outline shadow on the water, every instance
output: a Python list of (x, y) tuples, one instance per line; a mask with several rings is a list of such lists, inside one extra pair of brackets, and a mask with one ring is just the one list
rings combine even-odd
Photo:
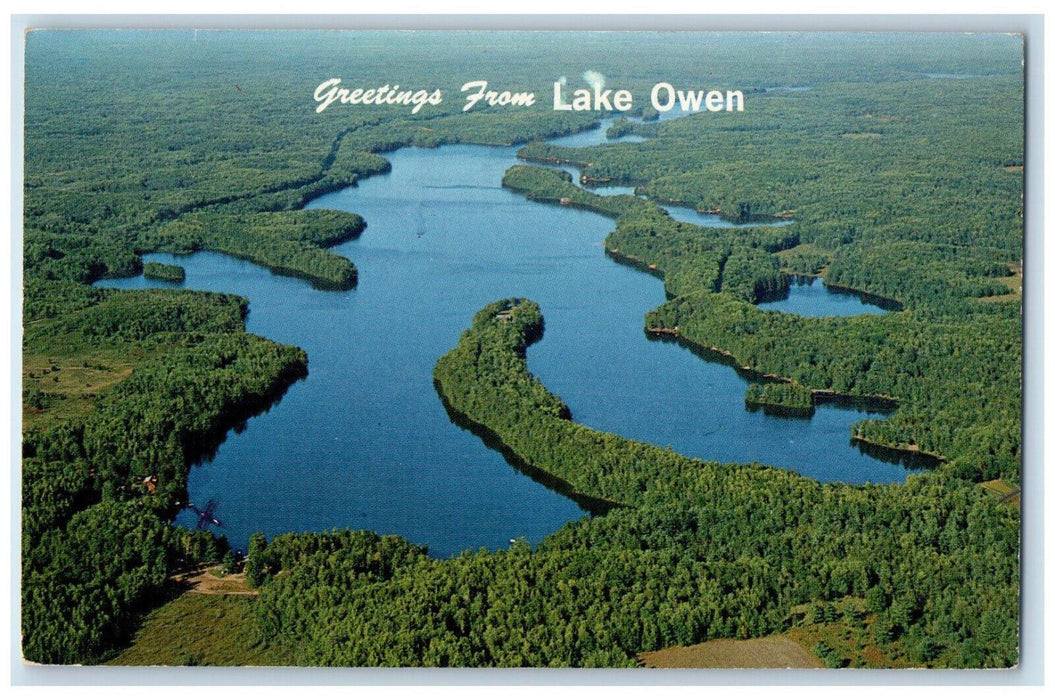
[[(237, 435), (246, 430), (249, 419), (268, 412), (278, 404), (291, 386), (305, 379), (308, 375), (307, 363), (297, 362), (279, 374), (265, 392), (257, 396), (252, 396), (220, 413), (211, 429), (188, 435), (183, 442), (187, 469), (212, 461), (216, 456), (220, 447), (226, 440), (230, 431)], [(179, 500), (185, 505), (190, 501), (185, 486)], [(177, 506), (169, 515), (174, 516), (186, 506)]]
[(184, 442), (188, 465), (193, 466), (212, 461), (229, 433), (240, 434), (246, 430), (249, 419), (268, 412), (280, 403), (282, 398), (291, 386), (307, 377), (308, 371), (306, 365), (298, 364), (298, 366), (282, 373), (262, 395), (249, 398), (221, 413), (217, 419), (216, 424), (209, 430), (188, 436)]
[[(676, 344), (686, 349), (704, 361), (723, 365), (732, 368), (742, 379), (756, 383), (784, 383), (785, 379), (740, 366), (731, 355), (702, 346), (681, 337), (645, 329), (645, 335), (649, 340)], [(824, 390), (815, 390), (812, 396), (814, 405), (831, 404), (839, 407), (871, 413), (890, 414), (899, 407), (896, 399), (878, 396), (852, 396)]]
[(788, 275), (788, 285), (781, 289), (776, 290), (763, 299), (759, 299), (756, 303), (768, 303), (789, 300), (793, 287), (810, 287), (819, 280), (828, 294), (856, 299), (862, 303), (880, 308), (885, 311), (901, 311), (905, 307), (901, 303), (893, 299), (879, 296), (851, 288), (829, 283), (823, 277), (794, 273)]
[[(604, 252), (608, 258), (619, 264), (650, 275), (662, 281), (665, 279), (665, 273), (654, 265), (650, 265), (638, 259), (618, 252), (605, 247)], [(672, 297), (668, 294), (666, 299), (670, 300)]]
[[(883, 462), (903, 466), (909, 469), (934, 469), (944, 462), (943, 458), (927, 453), (884, 446), (851, 436), (850, 444), (858, 448), (862, 454)], [(674, 343), (688, 350), (701, 359), (730, 367), (742, 378), (748, 381), (762, 383), (781, 382), (785, 380), (740, 367), (732, 356), (696, 344), (683, 338), (646, 330), (646, 337), (654, 341)], [(898, 409), (897, 399), (878, 396), (851, 396), (829, 391), (817, 390), (812, 393), (813, 406), (828, 404), (865, 413), (880, 414), (886, 417)], [(794, 410), (782, 411), (772, 409), (764, 411), (770, 417), (789, 420), (810, 419), (812, 412)], [(747, 411), (761, 410), (761, 407), (744, 406)]]
[(567, 482), (526, 462), (509, 448), (494, 431), (470, 418), (451, 406), (444, 396), (439, 383), (434, 381), (436, 392), (451, 422), (458, 427), (471, 433), (482, 440), (485, 446), (501, 454), (508, 464), (516, 470), (549, 489), (570, 499), (591, 516), (601, 516), (616, 508), (627, 507), (623, 504), (579, 493)]
[(746, 410), (752, 413), (761, 412), (770, 417), (778, 419), (799, 420), (807, 420), (813, 417), (815, 410), (815, 406), (787, 406), (757, 403), (745, 401), (745, 406)]
[(900, 311), (904, 309), (903, 304), (896, 300), (871, 294), (858, 290), (829, 283), (824, 280), (824, 285), (828, 293), (856, 298), (862, 302), (882, 309), (886, 311)]
[(944, 460), (938, 456), (927, 453), (914, 451), (897, 449), (881, 445), (854, 437), (851, 437), (850, 444), (857, 447), (861, 453), (878, 460), (903, 466), (909, 469), (919, 470), (936, 468), (942, 464)]
[(757, 300), (755, 305), (770, 302), (785, 301), (789, 299), (793, 287), (809, 287), (814, 283), (815, 278), (807, 275), (789, 274), (787, 277), (787, 285), (772, 291), (765, 300)]
[(826, 391), (814, 391), (812, 397), (815, 405), (828, 404), (834, 405), (840, 408), (856, 410), (860, 412), (877, 413), (886, 416), (897, 410), (898, 406), (897, 400), (891, 398), (878, 396), (852, 396)]
[(782, 383), (783, 379), (771, 376), (739, 365), (733, 356), (702, 346), (679, 336), (675, 336), (668, 333), (652, 331), (645, 328), (644, 332), (649, 341), (654, 341), (675, 344), (685, 349), (706, 362), (720, 364), (732, 368), (741, 379), (756, 383)]

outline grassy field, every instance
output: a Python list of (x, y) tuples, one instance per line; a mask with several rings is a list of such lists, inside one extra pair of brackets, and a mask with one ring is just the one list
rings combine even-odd
[(651, 668), (723, 668), (727, 669), (750, 668), (824, 668), (823, 662), (789, 637), (780, 634), (756, 639), (744, 640), (720, 639), (686, 647), (673, 647), (653, 652), (643, 653), (638, 657), (644, 667)]
[(23, 426), (25, 430), (43, 429), (54, 424), (82, 417), (89, 412), (98, 393), (128, 377), (136, 365), (128, 355), (117, 352), (108, 353), (103, 347), (89, 355), (85, 353), (63, 353), (55, 352), (45, 355), (26, 355), (23, 360), (22, 377), (23, 387), (31, 392), (36, 389), (42, 397), (39, 407), (23, 403)]
[(1021, 489), (1000, 479), (988, 481), (979, 484), (989, 493), (999, 499), (1017, 507), (1021, 507)]
[(1010, 263), (1009, 267), (1012, 274), (1008, 276), (995, 278), (995, 280), (1006, 285), (1011, 291), (1007, 294), (980, 298), (983, 301), (992, 302), (1021, 301), (1022, 297), (1023, 279), (1022, 267), (1017, 263)]
[(248, 621), (253, 613), (254, 598), (247, 595), (231, 595), (245, 588), (234, 580), (219, 587), (231, 589), (223, 591), (213, 590), (211, 595), (192, 588), (153, 612), (148, 618), (131, 645), (109, 661), (108, 665), (134, 666), (205, 665), (223, 666), (228, 665), (271, 666), (291, 664), (291, 656), (272, 644), (266, 644), (250, 632)]
[[(866, 613), (862, 599), (846, 597), (833, 606), (834, 618), (826, 622), (814, 619), (817, 613), (812, 605), (806, 604), (793, 607), (790, 612), (794, 625), (783, 634), (745, 640), (719, 639), (687, 647), (672, 647), (658, 651), (642, 653), (638, 658), (642, 666), (653, 668), (914, 668), (905, 658), (894, 659), (877, 646), (871, 630), (876, 615)], [(849, 624), (848, 615), (865, 624)]]

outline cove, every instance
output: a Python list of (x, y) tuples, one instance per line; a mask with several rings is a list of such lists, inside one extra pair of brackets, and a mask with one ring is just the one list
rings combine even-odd
[[(232, 292), (250, 298), (248, 331), (307, 350), (310, 376), (292, 386), (278, 403), (230, 434), (211, 459), (191, 469), (188, 488), (194, 503), (217, 502), (215, 513), (232, 545), (244, 549), (250, 535), (349, 528), (403, 535), (441, 557), (480, 547), (499, 549), (520, 536), (532, 543), (585, 513), (576, 503), (509, 465), (498, 452), (451, 420), (432, 384), (432, 368), (439, 357), (455, 345), (477, 310), (495, 299), (519, 295), (539, 302), (546, 320), (545, 336), (528, 350), (529, 369), (568, 404), (576, 420), (591, 427), (672, 448), (684, 454), (718, 461), (759, 462), (786, 468), (823, 481), (887, 483), (903, 480), (910, 470), (868, 456), (850, 444), (850, 425), (870, 414), (831, 405), (820, 405), (811, 420), (781, 418), (744, 410), (744, 393), (750, 381), (723, 364), (703, 361), (678, 344), (650, 341), (643, 330), (645, 313), (663, 302), (663, 284), (655, 277), (615, 263), (604, 255), (602, 241), (615, 225), (610, 219), (585, 211), (534, 203), (499, 186), (503, 172), (516, 161), (515, 149), (462, 145), (428, 149), (405, 148), (390, 154), (392, 172), (321, 197), (307, 206), (355, 211), (369, 222), (361, 237), (334, 249), (354, 261), (359, 271), (359, 287), (347, 292), (317, 290), (302, 280), (279, 276), (249, 263), (218, 254), (150, 255), (146, 259), (185, 267), (184, 288)], [(125, 288), (166, 285), (142, 277), (107, 281), (105, 286)], [(177, 521), (193, 528), (197, 518), (187, 511)]]
[(816, 277), (802, 276), (794, 276), (787, 296), (782, 299), (759, 303), (758, 308), (770, 311), (779, 311), (808, 317), (849, 316), (865, 314), (881, 314), (888, 310), (896, 309), (896, 304), (871, 297), (876, 303), (871, 303), (868, 296), (854, 291), (828, 286)]

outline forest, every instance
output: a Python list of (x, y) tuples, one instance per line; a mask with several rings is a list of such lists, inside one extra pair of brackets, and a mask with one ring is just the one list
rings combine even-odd
[(352, 532), (256, 539), (247, 564), (262, 589), (256, 624), (262, 636), (297, 648), (297, 664), (366, 665), (634, 666), (636, 652), (711, 638), (760, 636), (789, 627), (796, 618), (838, 617), (889, 659), (905, 659), (913, 665), (1005, 666), (1015, 658), (1017, 579), (1017, 512), (950, 474), (930, 474), (895, 487), (823, 486), (784, 471), (757, 465), (728, 465), (689, 460), (671, 451), (583, 428), (567, 418), (565, 405), (526, 371), (525, 346), (540, 336), (542, 316), (534, 302), (511, 298), (483, 308), (454, 350), (439, 361), (434, 375), (449, 406), (493, 432), (522, 459), (585, 492), (624, 504), (603, 516), (568, 525), (535, 550), (518, 543), (505, 552), (469, 552), (439, 563), (402, 540)]
[(185, 281), (186, 277), (186, 273), (185, 269), (178, 265), (169, 265), (153, 262), (146, 262), (143, 267), (143, 274), (145, 278), (154, 279), (177, 283)]
[[(23, 238), (21, 599), (23, 656), (39, 663), (98, 663), (113, 657), (170, 597), (172, 574), (222, 559), (226, 539), (174, 526), (171, 519), (188, 503), (187, 475), (229, 432), (280, 398), (312, 366), (304, 351), (245, 332), (246, 298), (185, 290), (117, 291), (90, 286), (99, 279), (144, 273), (175, 281), (183, 270), (142, 263), (144, 253), (208, 250), (243, 258), (337, 294), (358, 284), (355, 263), (327, 248), (369, 232), (370, 222), (350, 213), (302, 209), (310, 199), (388, 171), (387, 151), (454, 143), (521, 144), (521, 160), (498, 184), (539, 203), (589, 209), (612, 219), (606, 254), (662, 278), (668, 300), (642, 319), (642, 331), (675, 338), (702, 353), (721, 350), (740, 368), (778, 379), (749, 387), (744, 406), (809, 413), (820, 395), (888, 402), (890, 415), (856, 424), (847, 439), (933, 459), (933, 468), (894, 486), (823, 484), (774, 467), (704, 462), (575, 424), (569, 407), (528, 372), (524, 350), (542, 335), (544, 310), (525, 298), (500, 300), (479, 311), (455, 348), (437, 362), (433, 379), (451, 417), (498, 441), (508, 456), (611, 508), (559, 528), (542, 542), (439, 559), (397, 536), (351, 531), (253, 537), (246, 577), (259, 592), (240, 622), (258, 644), (282, 649), (291, 665), (634, 666), (639, 652), (724, 638), (751, 638), (797, 629), (826, 630), (822, 657), (829, 666), (1012, 667), (1018, 662), (1020, 512), (981, 484), (1022, 485), (1022, 38), (1008, 35), (670, 34), (663, 42), (663, 77), (676, 84), (721, 82), (744, 90), (746, 110), (661, 120), (617, 119), (608, 134), (645, 137), (581, 149), (545, 145), (543, 138), (597, 127), (596, 116), (537, 109), (476, 108), (463, 115), (458, 104), (315, 111), (310, 89), (332, 75), (383, 84), (397, 56), (407, 84), (431, 84), (453, 95), (467, 78), (500, 77), (508, 89), (542, 92), (555, 79), (602, 67), (611, 82), (640, 93), (656, 81), (656, 37), (607, 33), (578, 35), (574, 54), (557, 50), (571, 39), (562, 33), (502, 34), (277, 32), (137, 31), (35, 31), (27, 34)], [(887, 300), (891, 313), (847, 318), (810, 318), (761, 310), (755, 304), (784, 294), (796, 273)], [(744, 228), (705, 228), (673, 219), (669, 204), (716, 212)], [(633, 186), (636, 195), (603, 196), (551, 165), (578, 165), (587, 181)]]

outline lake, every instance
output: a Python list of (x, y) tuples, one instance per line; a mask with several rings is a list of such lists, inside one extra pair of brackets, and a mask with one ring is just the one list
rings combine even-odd
[[(528, 350), (529, 369), (568, 404), (576, 420), (591, 427), (672, 448), (684, 454), (713, 460), (768, 463), (824, 481), (887, 483), (903, 480), (910, 470), (869, 457), (850, 444), (850, 425), (870, 414), (831, 405), (820, 405), (812, 419), (780, 418), (744, 409), (744, 392), (749, 382), (725, 365), (705, 361), (675, 343), (648, 340), (643, 330), (645, 313), (664, 302), (662, 281), (605, 257), (602, 242), (615, 223), (591, 212), (530, 202), (499, 186), (504, 171), (516, 162), (515, 148), (458, 145), (431, 149), (405, 148), (388, 155), (393, 171), (312, 201), (308, 207), (357, 211), (369, 223), (361, 237), (334, 249), (354, 261), (359, 271), (358, 288), (345, 292), (316, 290), (303, 280), (279, 276), (246, 262), (206, 251), (189, 256), (149, 255), (144, 258), (185, 267), (185, 288), (239, 293), (250, 299), (248, 331), (307, 350), (310, 376), (292, 386), (278, 403), (229, 434), (212, 459), (191, 469), (188, 489), (195, 504), (215, 498), (223, 532), (235, 547), (244, 548), (250, 535), (351, 527), (401, 535), (442, 557), (478, 547), (501, 548), (520, 536), (534, 544), (566, 522), (586, 515), (575, 503), (514, 469), (478, 438), (451, 422), (432, 384), (435, 360), (454, 346), (478, 309), (495, 299), (518, 295), (538, 301), (546, 319), (545, 338)], [(826, 299), (845, 311), (843, 296), (828, 294), (819, 286), (793, 286), (787, 303), (811, 293), (810, 313), (824, 315)], [(103, 282), (118, 288), (171, 286), (139, 277)], [(193, 527), (197, 518), (187, 510), (177, 521)]]
[(849, 316), (868, 314), (881, 314), (887, 312), (883, 307), (869, 302), (860, 294), (835, 287), (828, 287), (819, 278), (804, 276), (793, 276), (787, 298), (759, 303), (758, 308), (770, 311), (779, 311), (808, 317)]

